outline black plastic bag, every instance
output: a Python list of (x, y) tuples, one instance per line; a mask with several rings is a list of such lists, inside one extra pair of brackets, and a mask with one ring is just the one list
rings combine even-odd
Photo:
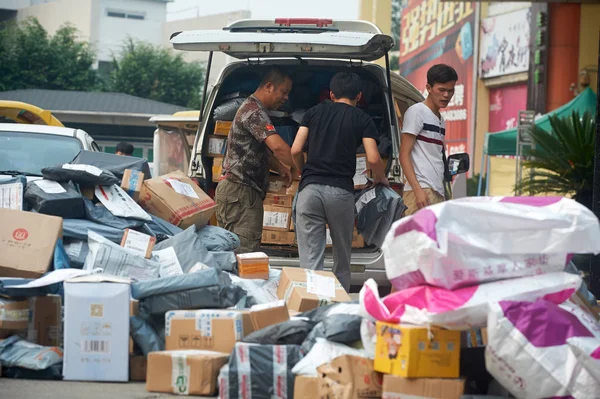
[(0, 278), (0, 296), (6, 296), (14, 298), (26, 298), (38, 296), (45, 296), (51, 294), (57, 295), (61, 294), (63, 282), (60, 282), (40, 287), (22, 288), (10, 288), (13, 286), (26, 284), (35, 281), (35, 279), (7, 278)]
[(290, 320), (284, 322), (269, 326), (245, 336), (241, 342), (265, 345), (299, 345), (303, 343), (315, 325), (311, 320)]
[(43, 370), (32, 370), (24, 368), (18, 367), (8, 367), (2, 369), (2, 376), (5, 378), (21, 379), (34, 380), (63, 380), (62, 370), (63, 372), (63, 364), (62, 362)]
[(54, 181), (44, 180), (30, 181), (26, 188), (24, 197), (28, 207), (39, 213), (67, 218), (81, 218), (85, 216), (84, 202), (83, 201), (84, 197), (68, 183), (59, 183)]
[(345, 344), (350, 344), (361, 340), (360, 328), (363, 318), (360, 316), (344, 314), (336, 314), (326, 318), (314, 327), (306, 339), (302, 344), (302, 347), (305, 352), (309, 352), (316, 342), (316, 338), (323, 338), (333, 342)]
[(100, 169), (94, 166), (81, 164), (76, 165), (68, 164), (45, 167), (42, 171), (44, 179), (57, 181), (58, 182), (67, 182), (71, 181), (84, 186), (96, 186), (100, 185), (109, 186), (115, 184), (120, 184), (121, 180), (117, 178), (114, 174), (109, 171)]
[(119, 180), (119, 185), (127, 168), (135, 171), (140, 171), (144, 173), (144, 180), (152, 178), (147, 159), (127, 156), (123, 156), (101, 152), (90, 151), (82, 150), (71, 163), (74, 164), (83, 164), (92, 165), (110, 172), (114, 174)]
[(150, 352), (165, 350), (165, 342), (150, 324), (142, 318), (138, 316), (132, 316), (130, 319), (130, 334), (132, 339), (139, 347), (143, 354), (146, 358)]
[(85, 208), (85, 218), (96, 223), (123, 230), (128, 229), (139, 229), (145, 222), (140, 220), (124, 218), (113, 215), (111, 212), (102, 205), (93, 205), (95, 204), (84, 196), (83, 201)]
[(238, 110), (245, 100), (247, 96), (241, 93), (236, 93), (227, 97), (230, 98), (223, 102), (216, 107), (213, 112), (213, 116), (215, 120), (224, 121), (233, 121)]

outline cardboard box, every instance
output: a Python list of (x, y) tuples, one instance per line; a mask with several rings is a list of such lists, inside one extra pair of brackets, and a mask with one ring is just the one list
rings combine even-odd
[(20, 180), (19, 182), (16, 182), (8, 184), (0, 184), (0, 208), (17, 210), (22, 211), (23, 209), (23, 204), (24, 192), (25, 188)]
[(335, 302), (348, 302), (352, 300), (332, 272), (322, 271), (315, 271), (299, 268), (285, 267), (282, 270), (277, 293), (279, 299), (284, 299), (289, 309), (295, 310), (301, 312), (307, 311), (328, 303)]
[(174, 393), (180, 395), (194, 395), (211, 396), (216, 394), (218, 386), (217, 381), (220, 370), (228, 361), (229, 354), (204, 351), (189, 350), (191, 351), (163, 351), (150, 353), (148, 357), (148, 363), (146, 389), (150, 392), (157, 392)]
[(250, 317), (253, 329), (256, 331), (260, 330), (268, 326), (287, 321), (290, 319), (288, 310), (285, 301), (281, 300), (276, 302), (252, 306), (250, 310)]
[(125, 382), (129, 380), (129, 335), (130, 289), (129, 280), (108, 275), (96, 274), (66, 281), (64, 285), (65, 298), (64, 321), (64, 353), (63, 376), (65, 380), (90, 381), (106, 381)]
[(138, 382), (145, 382), (147, 373), (147, 358), (144, 356), (130, 356), (129, 361), (129, 381)]
[(215, 182), (219, 182), (222, 173), (223, 159), (224, 158), (214, 158), (213, 160), (212, 173), (212, 181)]
[(372, 359), (354, 356), (344, 355), (337, 358), (328, 363), (318, 367), (320, 385), (319, 386), (320, 398), (352, 399), (357, 398), (381, 398), (382, 394), (383, 379), (383, 375), (374, 371)]
[(368, 181), (367, 179), (371, 177), (371, 172), (367, 161), (366, 154), (357, 154), (356, 159), (356, 168), (355, 175), (353, 179), (354, 183), (354, 190), (362, 190), (366, 185)]
[(286, 232), (289, 231), (291, 220), (292, 213), (291, 208), (288, 208), (276, 206), (268, 206), (264, 206), (263, 226), (263, 230), (278, 231)]
[(189, 310), (185, 311), (171, 311), (166, 313), (165, 350), (208, 350), (230, 354), (233, 350), (236, 342), (240, 341), (243, 337), (253, 331), (252, 325), (248, 311), (221, 310)]
[[(356, 228), (355, 227), (353, 231), (351, 247), (354, 248), (363, 248), (365, 247), (365, 243), (364, 239), (358, 232)], [(326, 248), (332, 248), (333, 246), (333, 242), (331, 237), (330, 230), (328, 226), (326, 226)]]
[(270, 206), (277, 206), (281, 207), (292, 208), (293, 201), (294, 197), (290, 195), (281, 195), (277, 194), (267, 193), (264, 202), (263, 200), (263, 205)]
[(465, 385), (465, 380), (461, 379), (441, 379), (435, 378), (409, 379), (393, 375), (384, 375), (383, 380), (383, 390), (382, 399), (410, 398), (453, 399), (460, 399), (464, 393)]
[(431, 327), (430, 329), (382, 322), (376, 322), (376, 329), (377, 338), (374, 365), (375, 370), (387, 374), (392, 374), (408, 378), (459, 378), (459, 371), (461, 335), (460, 331), (452, 331)]
[(214, 135), (207, 135), (205, 139), (204, 155), (208, 157), (216, 158), (217, 157), (224, 157), (226, 151), (226, 147), (227, 137)]
[(267, 191), (269, 193), (280, 195), (286, 195), (287, 191), (287, 178), (271, 174), (269, 177), (269, 187)]
[(144, 173), (140, 171), (134, 171), (130, 169), (126, 169), (124, 172), (122, 181), (120, 186), (134, 201), (138, 202), (141, 191), (143, 185), (144, 177)]
[(13, 331), (18, 330), (28, 330), (29, 310), (29, 302), (26, 300), (19, 300), (7, 299), (0, 297), (0, 329)]
[(95, 187), (93, 186), (80, 186), (82, 185), (79, 186), (80, 192), (81, 194), (88, 199), (92, 201), (94, 200), (95, 196)]
[(47, 272), (52, 261), (57, 240), (62, 237), (62, 218), (30, 212), (7, 209), (0, 209), (0, 255), (0, 276), (5, 277), (38, 278)]
[(255, 252), (253, 253), (248, 253), (236, 255), (238, 271), (238, 274), (241, 278), (269, 280), (269, 258), (265, 253), (259, 252)]
[(148, 259), (152, 258), (152, 251), (156, 242), (156, 238), (130, 229), (126, 229), (121, 242), (121, 246), (139, 255)]
[(320, 398), (319, 393), (320, 379), (317, 377), (312, 377), (300, 375), (296, 375), (294, 383), (294, 399), (311, 399)]
[(228, 136), (232, 126), (233, 122), (229, 121), (215, 121), (215, 123), (214, 134), (217, 135)]
[(285, 194), (293, 196), (297, 195), (299, 188), (300, 181), (293, 181), (291, 185), (286, 190)]
[(157, 216), (183, 229), (195, 224), (198, 228), (206, 225), (216, 211), (216, 202), (205, 193), (189, 178), (182, 171), (177, 171), (163, 176), (147, 180), (144, 183), (140, 197), (140, 205), (147, 211), (153, 215)]
[[(130, 299), (130, 317), (135, 316), (139, 316), (139, 301), (135, 299)], [(135, 344), (132, 338), (130, 336), (129, 341), (129, 353), (132, 354), (135, 352)]]
[(62, 301), (60, 295), (50, 295), (46, 296), (29, 298), (29, 320), (27, 340), (32, 343), (44, 346), (57, 347), (62, 347)]
[[(263, 230), (262, 235), (261, 244), (286, 245), (294, 245), (296, 241), (295, 240), (295, 233), (290, 231), (291, 232), (275, 231)], [(293, 225), (293, 223), (290, 224)]]

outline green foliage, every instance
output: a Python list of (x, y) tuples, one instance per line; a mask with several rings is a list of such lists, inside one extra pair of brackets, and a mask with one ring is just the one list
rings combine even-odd
[[(400, 47), (399, 43), (400, 41), (401, 18), (402, 6), (402, 0), (392, 0), (391, 25), (391, 33), (395, 43), (395, 45), (391, 51), (399, 51)], [(399, 68), (397, 66), (391, 69), (396, 70)], [(396, 61), (396, 65), (399, 63)]]
[(36, 19), (29, 19), (19, 24), (11, 22), (0, 25), (0, 91), (34, 88), (60, 90), (94, 90), (97, 86), (97, 76), (92, 67), (94, 63), (94, 55), (88, 43), (79, 41), (77, 37), (77, 30), (71, 25), (64, 25), (51, 37)]
[(140, 97), (196, 109), (200, 109), (204, 77), (204, 67), (199, 63), (188, 63), (184, 61), (181, 54), (174, 55), (167, 49), (156, 47), (149, 44), (128, 39), (120, 56), (113, 61), (114, 65), (108, 84), (110, 90), (124, 93)]

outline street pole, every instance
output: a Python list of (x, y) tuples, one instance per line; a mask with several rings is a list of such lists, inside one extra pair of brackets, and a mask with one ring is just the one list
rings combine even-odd
[[(598, 60), (597, 91), (596, 115), (595, 124), (596, 122), (595, 141), (594, 171), (593, 184), (593, 198), (592, 209), (596, 216), (600, 219), (600, 33), (599, 31)], [(590, 265), (590, 291), (598, 298), (600, 298), (600, 255), (596, 255), (592, 257)]]

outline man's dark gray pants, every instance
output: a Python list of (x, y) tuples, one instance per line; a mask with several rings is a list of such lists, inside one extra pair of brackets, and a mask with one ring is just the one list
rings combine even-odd
[(300, 265), (304, 268), (315, 270), (323, 270), (326, 244), (326, 223), (329, 227), (333, 246), (333, 254), (334, 262), (333, 271), (339, 281), (347, 292), (350, 287), (350, 266), (352, 239), (355, 218), (354, 207), (354, 194), (343, 189), (325, 185), (311, 184), (299, 191), (296, 206), (296, 231), (299, 250)]

